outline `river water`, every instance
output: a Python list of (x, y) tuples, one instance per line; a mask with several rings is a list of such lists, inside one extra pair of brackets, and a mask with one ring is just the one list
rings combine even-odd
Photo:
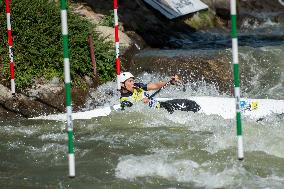
[[(277, 189), (284, 188), (284, 121), (283, 114), (266, 116), (262, 121), (256, 122), (247, 118), (243, 118), (244, 145), (245, 155), (244, 161), (237, 161), (237, 148), (235, 120), (226, 120), (219, 116), (180, 112), (168, 113), (164, 110), (152, 110), (138, 105), (123, 112), (114, 112), (110, 116), (95, 118), (88, 120), (74, 120), (75, 138), (76, 177), (72, 179), (68, 178), (67, 145), (66, 123), (61, 121), (35, 120), (26, 120), (4, 121), (0, 122), (0, 188), (6, 189), (11, 188), (20, 189), (43, 188), (71, 188), (75, 189), (104, 188), (116, 188), (131, 189), (138, 188), (153, 189), (212, 188), (266, 188)], [(284, 43), (270, 38), (267, 33), (266, 41), (262, 38), (251, 36), (241, 42), (240, 53), (242, 88), (243, 96), (253, 98), (266, 98), (284, 100)], [(162, 91), (160, 96), (165, 97), (185, 98), (192, 96), (229, 96), (219, 93), (215, 86), (200, 81), (195, 83), (188, 83), (183, 87), (171, 87)], [(99, 87), (98, 92), (102, 94), (100, 99), (105, 105), (117, 102), (117, 94), (112, 95), (111, 91), (116, 87), (115, 82), (110, 82)], [(145, 82), (159, 80), (161, 76), (144, 73), (138, 78)], [(283, 39), (283, 32), (276, 26), (270, 30)], [(230, 49), (220, 47), (221, 51), (231, 56)], [(93, 103), (89, 103), (90, 108)]]

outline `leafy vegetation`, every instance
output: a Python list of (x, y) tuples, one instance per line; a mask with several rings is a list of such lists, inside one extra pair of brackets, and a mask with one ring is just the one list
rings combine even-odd
[(184, 22), (190, 26), (198, 30), (200, 29), (207, 28), (212, 28), (216, 25), (217, 25), (214, 14), (209, 10), (206, 10), (195, 13), (192, 17), (186, 18), (185, 18)]
[(100, 22), (100, 25), (111, 27), (113, 27), (115, 23), (114, 22), (114, 13), (112, 9), (110, 12), (109, 10), (109, 15), (105, 15)]
[[(24, 88), (29, 86), (33, 83), (35, 79), (41, 78), (50, 79), (55, 76), (60, 78), (63, 82), (64, 75), (63, 60), (63, 46), (61, 30), (60, 7), (58, 1), (52, 0), (13, 0), (11, 6), (11, 12), (13, 35), (13, 41), (15, 68), (15, 79), (17, 88)], [(87, 38), (89, 33), (93, 34), (97, 66), (97, 70), (101, 81), (107, 81), (113, 79), (115, 75), (115, 54), (113, 46), (110, 42), (107, 42), (94, 31), (94, 25), (72, 12), (72, 6), (68, 11), (69, 50), (71, 66), (71, 77), (74, 84), (79, 85), (83, 76), (88, 76), (93, 77), (93, 71), (87, 42)], [(1, 24), (0, 33), (1, 34), (0, 58), (3, 69), (1, 71), (8, 82), (10, 76), (8, 50), (6, 45), (7, 39), (6, 24)], [(2, 1), (0, 4), (1, 16), (1, 23), (6, 23), (5, 6)]]

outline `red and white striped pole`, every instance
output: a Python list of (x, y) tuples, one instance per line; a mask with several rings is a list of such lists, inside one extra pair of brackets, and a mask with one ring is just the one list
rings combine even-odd
[(12, 95), (15, 95), (15, 89), (14, 72), (14, 64), (13, 55), (12, 44), (13, 46), (12, 34), (10, 14), (10, 9), (9, 0), (5, 0), (6, 8), (7, 24), (8, 41), (9, 50), (10, 66), (11, 83), (11, 89)]
[(122, 66), (120, 66), (119, 49), (119, 38), (118, 31), (119, 33), (118, 24), (118, 16), (117, 12), (118, 6), (117, 0), (114, 0), (114, 13), (115, 29), (115, 39), (116, 55), (116, 65), (117, 81), (117, 86), (119, 91), (121, 89), (120, 82), (120, 67)]

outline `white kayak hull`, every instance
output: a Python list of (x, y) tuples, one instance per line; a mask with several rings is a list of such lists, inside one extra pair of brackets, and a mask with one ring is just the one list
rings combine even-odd
[[(235, 98), (217, 97), (209, 97), (203, 96), (205, 97), (193, 97), (188, 99), (195, 101), (202, 108), (197, 113), (202, 113), (208, 115), (218, 115), (226, 119), (233, 119), (236, 117)], [(272, 114), (280, 114), (284, 113), (284, 100), (262, 99), (241, 99), (249, 103), (252, 102), (257, 102), (258, 106), (252, 110), (247, 109), (242, 111), (242, 116), (247, 117), (251, 119), (259, 119), (268, 116)], [(107, 116), (114, 110), (119, 110), (121, 105), (116, 105), (107, 107), (97, 108), (93, 110), (81, 112), (72, 113), (72, 117), (74, 120), (79, 119), (89, 119), (103, 116)], [(30, 119), (58, 120), (66, 120), (66, 113), (60, 114), (43, 116), (35, 117)], [(160, 101), (172, 100), (172, 98), (156, 98)]]

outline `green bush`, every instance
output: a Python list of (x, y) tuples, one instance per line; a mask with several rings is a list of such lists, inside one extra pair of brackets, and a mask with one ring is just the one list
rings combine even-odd
[(189, 17), (185, 17), (184, 22), (190, 26), (198, 30), (202, 29), (211, 28), (215, 26), (216, 24), (215, 17), (213, 13), (209, 10), (205, 10), (195, 13), (194, 14), (194, 15)]
[(113, 27), (115, 23), (114, 22), (114, 13), (112, 9), (110, 12), (109, 10), (109, 15), (105, 15), (102, 19), (99, 24), (104, 26)]
[[(35, 79), (40, 78), (50, 79), (55, 76), (59, 77), (62, 81), (64, 80), (63, 65), (63, 50), (61, 29), (60, 8), (59, 3), (52, 0), (13, 0), (11, 6), (11, 12), (13, 35), (13, 41), (15, 68), (15, 79), (17, 88), (24, 88), (31, 85)], [(93, 77), (93, 71), (87, 42), (87, 38), (89, 33), (93, 34), (98, 73), (101, 81), (107, 81), (115, 78), (115, 54), (113, 45), (109, 42), (107, 42), (96, 33), (94, 31), (94, 25), (70, 11), (72, 7), (68, 9), (69, 52), (71, 67), (71, 80), (77, 85), (83, 76), (88, 76)], [(9, 66), (8, 49), (6, 45), (7, 39), (6, 24), (1, 25), (0, 35), (1, 34), (0, 58), (5, 78), (9, 79)], [(2, 11), (1, 14), (1, 22), (6, 23), (5, 7), (0, 5)]]

